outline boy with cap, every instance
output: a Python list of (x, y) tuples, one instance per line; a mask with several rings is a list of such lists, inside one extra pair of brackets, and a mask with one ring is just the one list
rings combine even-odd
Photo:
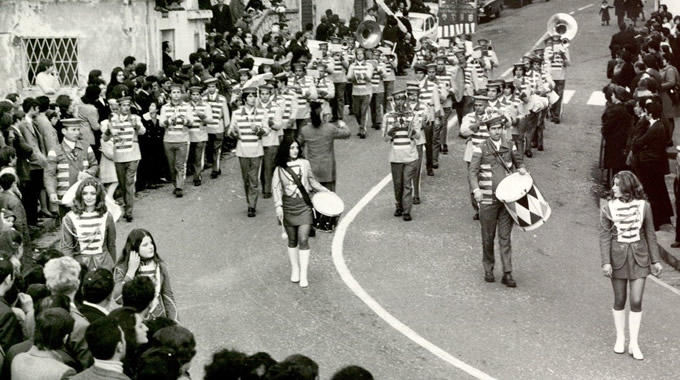
[(260, 179), (262, 183), (263, 191), (263, 198), (267, 199), (272, 197), (272, 178), (275, 167), (276, 156), (279, 144), (279, 138), (278, 133), (282, 127), (282, 119), (283, 109), (277, 103), (273, 101), (273, 95), (274, 87), (268, 84), (259, 87), (259, 102), (258, 107), (266, 112), (267, 123), (271, 131), (262, 137), (263, 153), (263, 161)]
[(182, 86), (178, 84), (172, 84), (170, 94), (170, 102), (166, 103), (161, 109), (159, 122), (161, 126), (166, 129), (164, 140), (165, 151), (170, 169), (171, 179), (174, 186), (173, 194), (178, 198), (183, 197), (183, 190), (186, 174), (186, 167), (188, 152), (190, 141), (189, 137), (188, 126), (192, 123), (193, 117), (192, 107), (182, 100)]
[(261, 138), (269, 132), (269, 120), (266, 116), (266, 111), (256, 105), (257, 95), (257, 89), (253, 87), (247, 87), (242, 90), (241, 98), (243, 106), (232, 113), (232, 117), (228, 132), (230, 136), (238, 140), (236, 154), (239, 158), (243, 183), (248, 207), (247, 217), (255, 217), (258, 194), (258, 177), (261, 163), (264, 152), (263, 146)]
[(419, 101), (419, 95), (420, 91), (419, 82), (415, 81), (410, 81), (406, 83), (407, 87), (407, 110), (416, 114), (421, 119), (421, 132), (416, 144), (416, 148), (418, 155), (418, 160), (416, 166), (416, 170), (414, 174), (413, 185), (414, 193), (413, 204), (420, 204), (420, 186), (423, 151), (423, 147), (426, 142), (425, 134), (422, 131), (422, 126), (432, 122), (434, 118), (433, 110)]
[(288, 87), (288, 82), (289, 78), (287, 73), (281, 72), (274, 77), (276, 85), (276, 89), (273, 100), (281, 109), (282, 114), (281, 129), (277, 134), (279, 139), (288, 137), (292, 138), (295, 125), (295, 116), (297, 112), (297, 95), (293, 90)]
[(362, 139), (366, 137), (366, 129), (368, 121), (368, 114), (371, 98), (373, 92), (372, 85), (370, 81), (373, 76), (374, 67), (366, 62), (365, 50), (360, 47), (355, 50), (355, 61), (349, 67), (347, 76), (352, 83), (352, 94), (353, 102), (352, 109), (357, 119), (359, 126), (359, 131), (358, 135)]
[[(488, 97), (479, 95), (474, 97), (474, 111), (464, 116), (460, 131), (460, 135), (467, 138), (466, 148), (464, 152), (463, 159), (469, 168), (475, 146), (485, 141), (489, 136), (486, 124), (486, 120), (490, 117), (486, 111), (488, 104)], [(474, 220), (479, 220), (479, 210), (478, 203), (474, 198), (472, 192), (473, 188), (471, 188), (471, 200), (473, 208), (475, 211)]]
[(475, 201), (479, 203), (479, 216), (482, 236), (483, 262), (486, 282), (494, 282), (494, 266), (495, 262), (494, 241), (497, 233), (503, 269), (502, 283), (509, 287), (516, 287), (516, 283), (512, 277), (512, 261), (511, 234), (514, 223), (512, 218), (502, 202), (498, 200), (495, 193), (498, 185), (506, 176), (516, 170), (523, 176), (527, 173), (520, 153), (512, 142), (503, 137), (503, 116), (497, 116), (486, 121), (486, 126), (490, 136), (474, 147), (468, 171), (470, 185)]
[[(74, 118), (70, 119), (61, 119), (62, 127), (63, 141), (54, 149), (49, 151), (47, 155), (47, 166), (45, 170), (44, 179), (45, 187), (50, 200), (54, 204), (59, 204), (61, 199), (70, 187), (74, 185), (77, 181), (87, 177), (96, 177), (99, 169), (99, 164), (90, 145), (85, 141), (80, 139), (80, 119)], [(68, 211), (67, 207), (60, 205), (59, 210), (60, 217), (63, 217)]]
[(202, 183), (202, 173), (205, 157), (205, 149), (208, 138), (207, 126), (212, 120), (212, 109), (209, 103), (203, 101), (201, 94), (203, 89), (201, 86), (192, 86), (189, 91), (190, 93), (190, 104), (192, 111), (193, 118), (189, 127), (190, 149), (189, 156), (193, 158), (193, 180), (194, 186), (200, 186)]
[(124, 218), (130, 223), (133, 219), (133, 209), (135, 194), (135, 184), (138, 166), (141, 155), (138, 140), (138, 135), (143, 135), (146, 131), (139, 115), (130, 114), (131, 97), (123, 97), (118, 100), (119, 106), (119, 113), (112, 115), (103, 136), (104, 141), (113, 140), (114, 150), (114, 160), (116, 171), (116, 175), (122, 192), (125, 205), (124, 210)]
[(440, 96), (440, 100), (442, 104), (443, 113), (441, 122), (442, 126), (440, 133), (435, 136), (435, 140), (439, 141), (441, 152), (448, 155), (448, 147), (447, 143), (448, 137), (448, 124), (449, 120), (452, 116), (453, 105), (462, 101), (464, 89), (464, 75), (459, 66), (449, 66), (446, 55), (441, 55), (436, 58), (436, 69), (435, 76), (439, 84)]
[(372, 92), (373, 94), (371, 98), (370, 107), (371, 118), (373, 123), (373, 129), (380, 130), (383, 116), (384, 92), (384, 84), (383, 80), (385, 71), (384, 63), (381, 62), (380, 57), (381, 52), (377, 49), (366, 49), (366, 58), (369, 63), (373, 65), (374, 69), (371, 79)]
[(310, 113), (310, 106), (309, 101), (318, 97), (316, 85), (314, 79), (306, 74), (306, 64), (303, 62), (298, 62), (293, 65), (294, 72), (293, 83), (291, 87), (297, 96), (297, 112), (295, 116), (295, 126), (292, 130), (295, 138), (297, 135), (297, 131), (303, 126), (309, 123)]
[(212, 119), (207, 123), (208, 141), (206, 148), (206, 154), (208, 165), (212, 164), (211, 178), (217, 178), (221, 173), (221, 167), (220, 162), (225, 129), (225, 126), (229, 124), (230, 118), (228, 105), (226, 97), (218, 93), (217, 86), (217, 78), (209, 78), (203, 82), (207, 87), (207, 91), (203, 99), (206, 103), (210, 105), (212, 113)]
[(397, 217), (402, 216), (404, 221), (412, 221), (411, 211), (413, 200), (412, 186), (418, 162), (418, 153), (416, 147), (417, 141), (420, 137), (422, 120), (418, 114), (408, 111), (406, 100), (406, 91), (398, 90), (393, 94), (396, 111), (385, 114), (383, 120), (383, 136), (391, 142), (390, 159), (396, 206), (394, 214)]
[(547, 45), (545, 49), (544, 56), (545, 62), (550, 65), (550, 73), (555, 85), (554, 90), (559, 97), (558, 101), (550, 107), (549, 111), (552, 122), (559, 124), (561, 115), (562, 100), (566, 82), (566, 68), (571, 64), (570, 55), (568, 47), (563, 44), (561, 35), (553, 35), (551, 40)]
[(333, 83), (327, 74), (328, 72), (328, 67), (325, 62), (317, 62), (318, 77), (315, 84), (317, 89), (318, 96), (318, 100), (322, 101), (322, 115), (332, 114), (331, 103), (335, 97), (335, 88)]

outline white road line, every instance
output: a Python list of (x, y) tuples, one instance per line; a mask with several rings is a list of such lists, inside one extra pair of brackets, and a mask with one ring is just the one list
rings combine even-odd
[(595, 5), (594, 4), (591, 4), (587, 5), (577, 9), (577, 11), (581, 11), (591, 7)]
[(564, 90), (563, 95), (563, 99), (562, 103), (564, 104), (568, 104), (570, 100), (573, 96), (575, 94), (575, 90)]
[(650, 278), (655, 282), (661, 286), (669, 290), (679, 296), (680, 296), (680, 290), (655, 277), (656, 276), (648, 276), (648, 278)]
[(599, 91), (594, 91), (590, 96), (587, 102), (587, 105), (600, 106), (605, 106), (606, 104), (606, 99), (603, 92)]
[(369, 295), (355, 279), (347, 267), (344, 259), (343, 248), (344, 240), (346, 232), (349, 226), (367, 204), (386, 186), (392, 181), (391, 173), (385, 177), (366, 194), (349, 212), (340, 222), (333, 237), (332, 248), (332, 255), (334, 264), (343, 281), (357, 297), (358, 297), (375, 313), (392, 327), (414, 342), (446, 362), (474, 377), (478, 379), (493, 380), (493, 377), (453, 356), (439, 347), (432, 343), (404, 324), (382, 307), (374, 298)]

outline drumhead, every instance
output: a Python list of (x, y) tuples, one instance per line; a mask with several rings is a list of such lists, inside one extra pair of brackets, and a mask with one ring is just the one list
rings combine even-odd
[(514, 202), (526, 195), (533, 185), (533, 180), (529, 174), (522, 175), (516, 172), (507, 176), (499, 183), (495, 194), (498, 199), (504, 202)]
[(319, 212), (325, 215), (330, 216), (340, 215), (344, 210), (344, 203), (338, 195), (334, 193), (329, 191), (330, 192), (318, 192), (313, 196), (312, 201), (314, 208)]

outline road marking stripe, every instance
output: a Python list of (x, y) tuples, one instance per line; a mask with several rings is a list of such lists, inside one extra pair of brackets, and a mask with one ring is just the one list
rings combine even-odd
[(563, 99), (562, 103), (567, 105), (575, 93), (575, 90), (564, 90), (563, 95)]
[(458, 359), (426, 339), (400, 321), (386, 310), (372, 297), (368, 294), (352, 275), (345, 263), (343, 252), (344, 237), (349, 226), (368, 203), (386, 186), (391, 182), (392, 178), (391, 173), (385, 177), (366, 194), (349, 212), (340, 222), (333, 237), (332, 248), (332, 255), (334, 264), (343, 281), (357, 297), (358, 297), (375, 313), (392, 327), (414, 342), (448, 363), (478, 379), (486, 379), (491, 380), (495, 378), (474, 367)]
[[(332, 258), (337, 271), (348, 288), (359, 298), (375, 313), (392, 327), (414, 342), (446, 362), (478, 379), (495, 380), (495, 378), (455, 357), (429, 341), (400, 321), (386, 310), (372, 297), (362, 287), (353, 276), (348, 268), (344, 259), (344, 240), (346, 232), (349, 226), (368, 203), (392, 181), (392, 176), (389, 174), (376, 185), (341, 219), (334, 233), (332, 244)], [(458, 122), (452, 124), (448, 127), (449, 131)]]
[(604, 93), (600, 91), (594, 91), (590, 96), (587, 102), (587, 105), (600, 106), (605, 106), (606, 104), (606, 99)]
[(577, 11), (581, 11), (591, 7), (595, 5), (594, 4), (591, 4), (587, 5), (577, 9)]

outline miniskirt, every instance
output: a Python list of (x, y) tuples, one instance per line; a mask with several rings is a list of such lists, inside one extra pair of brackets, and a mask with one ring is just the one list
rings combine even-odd
[(622, 267), (618, 269), (613, 269), (612, 274), (612, 278), (621, 279), (633, 280), (647, 277), (651, 273), (650, 266), (644, 267), (640, 266), (637, 262), (634, 257), (633, 249), (629, 246), (626, 255), (626, 261)]
[(284, 226), (290, 226), (288, 227), (313, 224), (313, 215), (312, 208), (307, 204), (303, 198), (299, 197), (292, 197), (284, 195), (282, 199), (283, 219)]

